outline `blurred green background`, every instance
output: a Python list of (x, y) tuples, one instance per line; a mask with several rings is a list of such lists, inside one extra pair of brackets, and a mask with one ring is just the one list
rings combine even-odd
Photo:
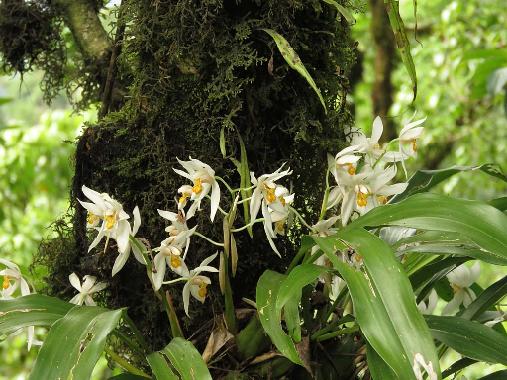
[[(418, 43), (415, 39), (416, 22), (412, 1), (402, 1), (400, 6), (410, 37), (419, 82), (417, 99), (413, 102), (410, 80), (397, 54), (392, 55), (392, 68), (388, 73), (392, 79), (392, 92), (376, 96), (389, 96), (393, 98), (387, 117), (393, 130), (417, 112), (417, 117), (427, 116), (426, 129), (417, 160), (409, 163), (409, 173), (418, 168), (439, 168), (454, 165), (498, 164), (505, 169), (507, 165), (507, 98), (506, 94), (507, 70), (507, 11), (504, 0), (434, 1), (417, 2)], [(16, 262), (35, 286), (40, 289), (40, 279), (43, 273), (32, 274), (28, 268), (42, 238), (51, 236), (50, 224), (64, 214), (68, 206), (68, 194), (73, 171), (74, 143), (85, 122), (92, 122), (97, 117), (94, 108), (76, 115), (63, 95), (55, 99), (50, 106), (44, 103), (39, 86), (43, 73), (33, 72), (23, 76), (0, 76), (0, 256)], [(379, 75), (375, 68), (376, 53), (371, 32), (372, 17), (367, 4), (353, 2), (366, 13), (357, 15), (357, 21), (352, 30), (362, 56), (358, 79), (350, 99), (354, 106), (357, 125), (368, 133), (374, 116), (372, 98), (375, 78)], [(437, 190), (459, 197), (487, 200), (507, 194), (505, 183), (479, 172), (469, 172), (453, 177)], [(0, 343), (0, 380), (24, 379), (31, 368), (37, 349), (27, 352), (24, 334), (6, 339)], [(470, 380), (502, 368), (498, 366), (471, 365), (463, 374)], [(480, 285), (485, 286), (504, 274), (503, 269), (483, 265)], [(102, 359), (93, 378), (100, 379), (112, 373)], [(451, 353), (446, 358), (444, 368), (459, 356)]]

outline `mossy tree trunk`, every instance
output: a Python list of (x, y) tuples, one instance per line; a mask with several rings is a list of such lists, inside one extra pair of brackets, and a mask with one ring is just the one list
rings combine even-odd
[[(168, 330), (166, 318), (155, 299), (144, 270), (132, 257), (121, 272), (111, 279), (110, 275), (115, 256), (114, 245), (103, 255), (100, 249), (87, 253), (89, 238), (85, 229), (85, 212), (77, 203), (83, 184), (102, 192), (108, 192), (122, 203), (127, 211), (140, 206), (143, 223), (138, 235), (147, 238), (155, 248), (165, 236), (164, 221), (158, 216), (157, 209), (174, 210), (176, 190), (186, 182), (172, 171), (177, 158), (186, 159), (190, 156), (203, 160), (216, 169), (218, 175), (239, 184), (239, 178), (231, 161), (222, 157), (219, 147), (219, 131), (225, 126), (228, 154), (239, 156), (238, 131), (245, 142), (251, 169), (258, 174), (271, 172), (285, 162), (294, 170), (290, 185), (296, 194), (296, 206), (309, 223), (315, 222), (323, 191), (328, 152), (337, 152), (344, 140), (343, 129), (353, 123), (346, 104), (349, 70), (355, 59), (355, 50), (346, 21), (340, 18), (335, 9), (320, 0), (177, 0), (171, 1), (129, 0), (122, 3), (119, 22), (122, 36), (87, 42), (82, 34), (75, 36), (80, 48), (90, 47), (81, 54), (86, 59), (98, 54), (96, 47), (107, 42), (109, 52), (114, 40), (118, 58), (111, 60), (114, 70), (103, 59), (95, 79), (101, 80), (84, 95), (104, 100), (100, 93), (113, 79), (116, 91), (109, 92), (124, 95), (96, 125), (88, 126), (78, 143), (75, 164), (76, 171), (71, 194), (73, 216), (71, 229), (63, 232), (60, 240), (49, 242), (42, 247), (41, 255), (50, 266), (51, 294), (69, 295), (73, 292), (67, 282), (68, 273), (92, 274), (111, 282), (103, 301), (110, 307), (126, 307), (156, 348), (167, 342)], [(239, 267), (233, 284), (236, 306), (242, 307), (241, 297), (253, 298), (258, 277), (267, 268), (282, 271), (291, 258), (304, 230), (295, 224), (286, 238), (275, 241), (283, 256), (280, 260), (269, 248), (261, 227), (255, 229), (253, 242), (246, 233), (238, 237)], [(270, 28), (283, 35), (297, 52), (323, 94), (328, 110), (326, 115), (318, 98), (305, 80), (287, 65), (271, 39), (261, 28)], [(191, 304), (191, 318), (187, 318), (177, 306), (186, 331), (189, 335), (201, 327), (210, 327), (212, 316), (221, 310), (221, 297), (216, 280), (209, 300), (202, 306), (196, 302)], [(215, 250), (206, 243), (193, 238), (188, 255), (188, 263), (191, 268)], [(221, 219), (211, 226), (207, 212), (192, 220), (203, 234), (220, 240)], [(81, 22), (70, 17), (64, 0), (58, 0), (55, 18), (68, 22)], [(170, 288), (178, 305), (181, 288)], [(86, 26), (71, 25), (70, 30), (86, 30)], [(81, 0), (85, 5), (95, 6), (96, 2)]]

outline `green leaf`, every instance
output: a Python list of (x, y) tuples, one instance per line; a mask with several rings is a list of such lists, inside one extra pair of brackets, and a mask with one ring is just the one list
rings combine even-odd
[(507, 235), (504, 228), (507, 224), (507, 216), (497, 209), (484, 203), (474, 201), (455, 199), (442, 195), (424, 193), (414, 195), (401, 202), (378, 207), (357, 219), (341, 231), (347, 231), (359, 227), (389, 225), (394, 225), (426, 230), (434, 230), (458, 233), (484, 250), (488, 251), (489, 255), (485, 252), (484, 260), (492, 264), (507, 265)]
[(0, 300), (0, 333), (5, 334), (9, 334), (23, 327), (32, 326), (49, 326), (65, 315), (74, 305), (60, 300), (56, 298), (38, 294), (32, 294), (23, 297), (19, 297), (11, 300)]
[[(240, 144), (240, 155), (241, 153), (240, 162), (240, 184), (243, 189), (249, 188), (251, 184), (250, 179), (250, 173), (246, 148), (244, 143), (238, 131), (239, 140)], [(245, 222), (250, 220), (249, 202), (248, 200), (252, 195), (252, 189), (248, 190), (241, 190), (241, 195), (243, 202), (244, 218)], [(253, 231), (251, 226), (247, 229), (250, 237), (253, 237)]]
[(500, 370), (480, 378), (480, 379), (477, 380), (505, 380), (507, 377), (507, 370)]
[(369, 344), (367, 344), (367, 350), (366, 352), (368, 367), (373, 380), (397, 380), (399, 379), (396, 375), (392, 370)]
[(281, 35), (275, 31), (271, 29), (260, 29), (262, 30), (271, 36), (276, 44), (278, 49), (283, 57), (290, 67), (298, 72), (309, 84), (318, 96), (321, 103), (324, 109), (325, 113), (327, 113), (327, 109), (322, 95), (320, 91), (315, 82), (307, 70), (296, 52), (290, 45), (286, 39)]
[(297, 342), (301, 341), (301, 332), (299, 310), (299, 304), (302, 294), (302, 288), (312, 283), (322, 274), (329, 269), (313, 264), (304, 264), (296, 267), (291, 271), (283, 281), (280, 286), (276, 301), (276, 305), (277, 313), (281, 314), (281, 310), (284, 309), (284, 318), (286, 322), (289, 333), (293, 339)]
[(433, 170), (419, 170), (415, 173), (412, 176), (408, 181), (408, 185), (405, 191), (393, 197), (390, 203), (396, 203), (416, 193), (426, 192), (430, 189), (454, 175), (461, 172), (472, 171), (481, 171), (492, 176), (507, 182), (507, 177), (498, 165), (492, 164), (484, 164), (477, 166), (455, 166), (443, 169)]
[(458, 317), (442, 316), (433, 316), (427, 315), (426, 320), (433, 336), (436, 339), (463, 355), (472, 359), (493, 363), (499, 363), (507, 365), (507, 336), (496, 331), (477, 322)]
[(221, 130), (220, 131), (220, 141), (219, 139), (220, 150), (222, 154), (223, 158), (225, 158), (227, 154), (226, 151), (226, 147), (225, 130), (225, 126), (222, 126)]
[(281, 326), (281, 312), (276, 308), (278, 294), (280, 287), (286, 276), (270, 270), (266, 270), (261, 276), (258, 281), (256, 289), (256, 303), (260, 322), (265, 331), (269, 336), (280, 353), (296, 364), (304, 365), (298, 354), (293, 341), (283, 330)]
[(161, 352), (167, 357), (172, 365), (179, 374), (182, 380), (212, 380), (211, 375), (206, 365), (198, 351), (192, 344), (192, 343), (182, 338), (178, 337), (172, 340)]
[(343, 249), (343, 245), (337, 238), (327, 238), (315, 237), (314, 239), (346, 282), (354, 305), (354, 314), (363, 334), (371, 346), (400, 379), (411, 380), (416, 379), (412, 370), (413, 355), (407, 353), (401, 341), (405, 337), (397, 333), (397, 329), (379, 295), (378, 290), (372, 282), (370, 276), (361, 271), (355, 269), (337, 257), (336, 252)]
[(333, 0), (322, 0), (326, 3), (334, 7), (335, 7), (339, 14), (340, 14), (346, 19), (349, 24), (355, 24), (356, 21), (351, 11), (346, 8), (342, 5)]
[(123, 310), (110, 311), (99, 307), (75, 306), (63, 317), (53, 324), (40, 351), (30, 376), (32, 380), (47, 379), (89, 379), (96, 363), (103, 351), (107, 337), (117, 326), (120, 320)]
[(488, 201), (489, 202), (487, 203), (501, 211), (506, 211), (507, 209), (507, 197), (501, 197), (499, 198), (498, 198)]
[(108, 378), (108, 380), (146, 380), (146, 377), (136, 375), (128, 373), (124, 373)]
[(477, 363), (477, 361), (472, 359), (468, 358), (465, 357), (460, 359), (454, 363), (448, 368), (444, 371), (442, 373), (442, 378), (444, 379), (453, 374), (473, 364)]
[(389, 246), (382, 240), (370, 233), (362, 229), (356, 229), (343, 234), (339, 233), (338, 236), (350, 243), (355, 250), (362, 256), (368, 277), (376, 293), (380, 298), (399, 336), (406, 353), (411, 360), (416, 353), (421, 353), (427, 361), (431, 361), (438, 372), (438, 358), (431, 334), (425, 321), (418, 309), (415, 302), (415, 296), (412, 290), (410, 282), (401, 265), (394, 255)]
[(503, 299), (507, 292), (507, 276), (504, 277), (491, 285), (486, 289), (467, 307), (458, 315), (462, 318), (470, 320), (474, 319), (493, 306), (498, 302)]
[(413, 99), (415, 100), (417, 93), (417, 78), (416, 71), (410, 48), (410, 43), (408, 39), (404, 24), (399, 12), (399, 1), (393, 0), (386, 0), (385, 3), (386, 10), (388, 14), (389, 19), (395, 38), (397, 46), (406, 69), (411, 79), (413, 87)]
[(156, 379), (157, 380), (178, 380), (179, 378), (173, 371), (169, 365), (163, 354), (159, 352), (155, 352), (147, 356), (147, 359), (149, 364)]

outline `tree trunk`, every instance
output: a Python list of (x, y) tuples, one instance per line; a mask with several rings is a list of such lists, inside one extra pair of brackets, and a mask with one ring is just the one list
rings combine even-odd
[[(176, 190), (187, 182), (171, 170), (179, 159), (197, 158), (211, 165), (219, 175), (239, 186), (239, 177), (231, 160), (222, 157), (219, 146), (220, 130), (225, 127), (228, 156), (239, 157), (238, 131), (246, 145), (250, 167), (257, 175), (274, 171), (285, 161), (293, 170), (290, 186), (296, 194), (296, 207), (310, 224), (316, 222), (324, 187), (328, 152), (338, 152), (344, 140), (343, 129), (353, 123), (345, 101), (349, 88), (347, 76), (355, 58), (355, 50), (346, 21), (337, 17), (336, 9), (318, 0), (273, 0), (259, 1), (183, 0), (173, 1), (131, 0), (124, 3), (122, 12), (125, 29), (120, 53), (116, 62), (119, 81), (128, 84), (128, 93), (121, 108), (104, 116), (97, 125), (89, 126), (78, 141), (75, 162), (76, 170), (71, 193), (73, 212), (72, 226), (61, 232), (61, 238), (43, 245), (41, 254), (50, 265), (51, 294), (71, 295), (67, 277), (69, 273), (89, 274), (111, 281), (104, 302), (111, 307), (129, 307), (129, 313), (149, 338), (153, 347), (157, 349), (167, 342), (169, 331), (165, 316), (156, 301), (144, 268), (131, 258), (121, 272), (111, 279), (111, 268), (117, 253), (111, 244), (105, 255), (98, 249), (87, 252), (90, 239), (85, 228), (85, 212), (77, 202), (83, 184), (101, 192), (107, 192), (122, 203), (129, 213), (138, 204), (144, 222), (137, 236), (147, 238), (154, 248), (165, 238), (164, 221), (157, 215), (157, 209), (176, 210)], [(291, 258), (302, 234), (308, 231), (295, 224), (286, 236), (275, 241), (282, 255), (282, 260), (272, 252), (260, 226), (255, 225), (253, 241), (246, 233), (237, 235), (239, 256), (238, 272), (232, 284), (236, 306), (241, 308), (243, 296), (254, 299), (257, 279), (266, 268), (283, 271)], [(213, 312), (218, 315), (222, 307), (222, 297), (218, 288), (218, 281), (214, 281), (209, 299), (204, 305), (191, 301), (191, 319), (182, 312), (181, 287), (170, 287), (185, 332), (189, 335), (202, 328), (211, 327)], [(326, 115), (316, 94), (304, 79), (287, 65), (270, 36), (262, 28), (273, 29), (285, 37), (296, 51), (322, 92), (328, 110)], [(221, 215), (211, 225), (208, 212), (201, 212), (192, 222), (198, 224), (198, 231), (217, 240), (221, 239)], [(216, 250), (204, 241), (193, 237), (187, 259), (189, 269)], [(227, 208), (226, 194), (222, 198)]]

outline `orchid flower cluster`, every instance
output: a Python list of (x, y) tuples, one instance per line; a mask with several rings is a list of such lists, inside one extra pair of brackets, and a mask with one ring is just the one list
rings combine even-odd
[(329, 191), (326, 208), (330, 209), (341, 203), (340, 211), (341, 223), (344, 227), (354, 215), (361, 215), (378, 206), (387, 203), (391, 196), (402, 193), (409, 184), (405, 182), (394, 184), (390, 184), (397, 174), (396, 162), (401, 162), (403, 166), (405, 160), (416, 155), (417, 149), (417, 140), (421, 135), (424, 128), (420, 126), (426, 119), (421, 119), (408, 124), (402, 129), (398, 138), (390, 142), (388, 146), (398, 141), (399, 150), (389, 150), (379, 144), (383, 129), (382, 120), (378, 117), (373, 121), (372, 134), (369, 138), (359, 131), (355, 132), (350, 146), (337, 153), (335, 157), (328, 156), (329, 170), (332, 174), (336, 183)]

